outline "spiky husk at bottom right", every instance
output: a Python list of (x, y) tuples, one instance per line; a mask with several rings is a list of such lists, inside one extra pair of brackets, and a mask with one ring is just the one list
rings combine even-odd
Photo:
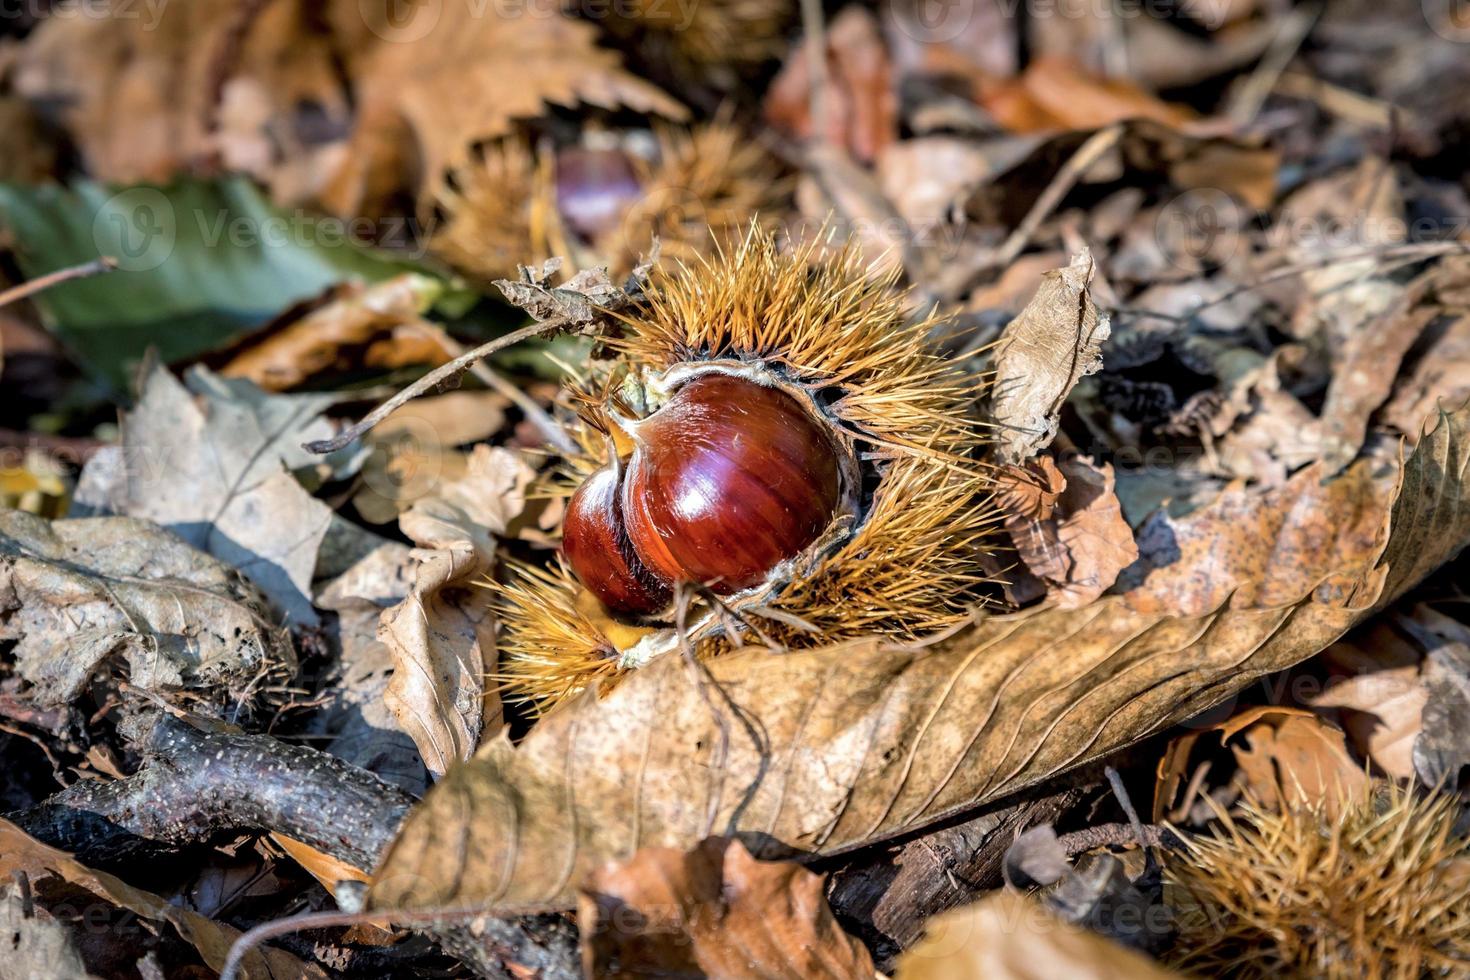
[(1293, 809), (1278, 814), (1247, 804), (1242, 818), (1227, 817), (1212, 835), (1187, 839), (1187, 850), (1167, 861), (1167, 898), (1179, 914), (1180, 938), (1169, 959), (1174, 967), (1201, 975), (1240, 978), (1409, 978), (1470, 975), (1470, 855), (1465, 837), (1456, 832), (1459, 802), (1446, 795), (1416, 796), (1410, 791), (1383, 784), (1344, 802), (1335, 817), (1322, 807)]

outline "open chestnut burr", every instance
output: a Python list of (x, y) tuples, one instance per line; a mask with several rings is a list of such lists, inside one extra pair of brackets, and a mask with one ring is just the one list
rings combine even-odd
[(828, 252), (819, 240), (787, 249), (758, 224), (713, 256), (656, 270), (642, 305), (621, 315), (568, 394), (577, 451), (547, 473), (543, 494), (566, 499), (560, 563), (510, 563), (498, 608), (507, 693), (548, 709), (594, 684), (605, 693), (626, 673), (681, 648), (707, 658), (749, 645), (789, 651), (853, 636), (919, 637), (970, 619), (989, 578), (988, 538), (995, 524), (991, 476), (979, 458), (986, 438), (973, 410), (984, 379), (931, 346), (942, 325), (914, 315), (890, 275), (865, 266), (856, 252)]

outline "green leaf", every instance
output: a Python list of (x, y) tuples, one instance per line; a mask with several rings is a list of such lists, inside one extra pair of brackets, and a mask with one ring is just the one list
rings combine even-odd
[(351, 277), (374, 283), (404, 272), (428, 272), (417, 264), (395, 259), (352, 240), (348, 223), (273, 208), (247, 179), (234, 178), (214, 181), (182, 180), (167, 186), (140, 185), (121, 188), (83, 181), (72, 187), (0, 185), (0, 224), (8, 229), (23, 272), (31, 278), (108, 255), (118, 259), (119, 270), (99, 277), (62, 284), (36, 299), (46, 323), (88, 372), (122, 390), (145, 352), (153, 346), (165, 362), (176, 362), (214, 350), (294, 304)]

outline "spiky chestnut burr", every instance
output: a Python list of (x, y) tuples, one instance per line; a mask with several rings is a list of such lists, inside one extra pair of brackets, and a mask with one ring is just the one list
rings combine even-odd
[(455, 172), (452, 188), (438, 201), (446, 220), (430, 240), (432, 251), (455, 268), (486, 283), (517, 278), (517, 264), (534, 265), (556, 254), (569, 261), (566, 273), (605, 263), (617, 277), (631, 270), (656, 234), (666, 261), (694, 261), (754, 213), (770, 221), (788, 204), (791, 187), (773, 156), (724, 117), (691, 128), (654, 126), (655, 150), (651, 158), (624, 145), (646, 146), (648, 140), (625, 139), (614, 145), (544, 148), (524, 136), (510, 137), (483, 148), (478, 164)]
[[(927, 347), (939, 324), (910, 319), (903, 297), (853, 251), (831, 253), (814, 243), (784, 252), (766, 229), (754, 225), (742, 241), (710, 257), (656, 271), (644, 306), (625, 313), (619, 332), (601, 338), (614, 357), (587, 363), (569, 396), (578, 413), (572, 430), (584, 451), (569, 457), (542, 491), (565, 497), (599, 469), (622, 466), (620, 505), (634, 556), (651, 571), (728, 589), (755, 582), (723, 596), (699, 597), (654, 613), (616, 614), (576, 577), (575, 542), (557, 568), (511, 565), (509, 581), (499, 585), (505, 693), (547, 709), (598, 681), (604, 691), (642, 663), (687, 645), (700, 656), (714, 656), (752, 641), (793, 649), (859, 635), (911, 638), (958, 625), (985, 601), (987, 540), (996, 522), (990, 473), (978, 462), (986, 437), (973, 412), (982, 381)], [(647, 460), (647, 434), (694, 380), (717, 376), (746, 381), (790, 400), (778, 401), (781, 432), (810, 426), (831, 440), (841, 488), (830, 518), (811, 542), (802, 544), (831, 499), (809, 463), (791, 468), (808, 490), (770, 489), (769, 495), (811, 512), (784, 526), (782, 547), (730, 564), (699, 564), (724, 545), (695, 548), (693, 558), (671, 548), (666, 558), (639, 552), (631, 485), (657, 486), (664, 501), (678, 500), (678, 480), (632, 480)], [(669, 465), (684, 468), (693, 443), (682, 430), (659, 436)], [(773, 437), (725, 439), (738, 456), (761, 457)], [(741, 430), (737, 414), (712, 412), (710, 422), (731, 433)], [(672, 529), (666, 513), (647, 514), (661, 543)], [(804, 461), (821, 455), (816, 438), (797, 453)], [(755, 462), (749, 467), (764, 481), (778, 468)], [(768, 494), (765, 489), (732, 494), (736, 503)], [(751, 391), (737, 386), (728, 400), (743, 403)]]
[(687, 582), (706, 585), (718, 594), (729, 595), (763, 584), (780, 564), (799, 555), (826, 530), (838, 513), (843, 484), (838, 447), (824, 422), (786, 391), (713, 367), (683, 382), (664, 405), (642, 420), (620, 419), (619, 424), (634, 444), (624, 480), (617, 462), (594, 474), (572, 497), (564, 533), (564, 551), (578, 578), (613, 612), (651, 613), (659, 608), (645, 582), (658, 582), (666, 603), (670, 585)]

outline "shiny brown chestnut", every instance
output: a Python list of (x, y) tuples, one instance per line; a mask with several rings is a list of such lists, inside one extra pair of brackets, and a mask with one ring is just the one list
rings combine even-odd
[(698, 374), (678, 388), (664, 405), (646, 418), (625, 425), (635, 445), (622, 483), (621, 500), (627, 536), (642, 564), (667, 582), (689, 581), (707, 584), (718, 594), (731, 594), (763, 583), (778, 564), (799, 554), (820, 537), (835, 515), (842, 493), (839, 454), (828, 427), (790, 393), (747, 377), (716, 370)]
[(564, 522), (563, 552), (580, 581), (610, 612), (636, 616), (650, 615), (664, 609), (672, 599), (670, 587), (646, 568), (638, 558), (628, 538), (622, 518), (619, 488), (620, 470), (615, 462), (591, 475), (570, 498)]

